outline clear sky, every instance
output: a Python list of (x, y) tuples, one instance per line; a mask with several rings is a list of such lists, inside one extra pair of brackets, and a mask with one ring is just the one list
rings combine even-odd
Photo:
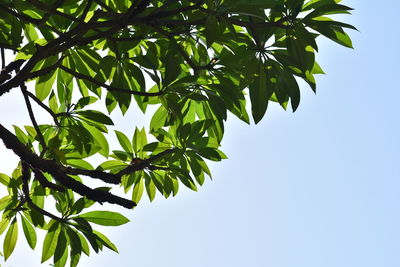
[[(400, 267), (400, 156), (400, 120), (399, 111), (400, 87), (397, 79), (400, 75), (399, 20), (400, 2), (395, 0), (369, 1), (351, 0), (342, 2), (355, 8), (353, 15), (344, 19), (358, 28), (360, 32), (351, 32), (355, 50), (347, 49), (321, 39), (319, 61), (327, 74), (317, 77), (317, 95), (304, 85), (300, 107), (296, 113), (286, 112), (273, 104), (266, 117), (260, 124), (248, 126), (232, 118), (228, 120), (222, 149), (230, 158), (221, 163), (212, 165), (213, 181), (209, 181), (196, 193), (182, 189), (177, 197), (166, 200), (158, 196), (152, 204), (145, 201), (133, 211), (127, 213), (132, 222), (121, 227), (104, 229), (119, 249), (120, 254), (106, 251), (82, 258), (80, 267), (127, 266), (150, 267), (241, 267), (245, 266), (264, 267)], [(21, 238), (15, 252), (3, 266), (40, 266), (40, 247), (34, 252), (29, 251), (21, 232)], [(0, 172), (8, 163), (9, 154), (2, 153), (0, 163)], [(1, 119), (18, 113), (8, 114), (0, 106)]]

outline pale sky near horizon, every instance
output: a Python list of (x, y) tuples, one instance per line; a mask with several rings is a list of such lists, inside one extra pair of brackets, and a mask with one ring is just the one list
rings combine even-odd
[[(147, 267), (245, 267), (400, 267), (400, 156), (400, 121), (399, 110), (400, 87), (397, 80), (400, 76), (399, 21), (400, 2), (395, 0), (372, 1), (346, 0), (342, 3), (355, 8), (353, 15), (345, 17), (345, 21), (356, 26), (361, 32), (350, 31), (355, 49), (347, 49), (323, 39), (319, 40), (320, 52), (317, 59), (327, 74), (318, 76), (316, 96), (307, 86), (302, 87), (302, 100), (298, 111), (291, 113), (272, 105), (263, 121), (257, 125), (246, 125), (231, 117), (228, 121), (222, 149), (230, 158), (220, 163), (212, 164), (213, 181), (207, 181), (196, 193), (182, 189), (176, 197), (167, 199), (158, 196), (152, 204), (145, 200), (132, 212), (123, 211), (132, 221), (124, 226), (113, 228), (101, 228), (118, 247), (120, 254), (105, 250), (99, 254), (92, 253), (90, 257), (82, 256), (80, 267), (128, 266)], [(0, 260), (1, 267), (48, 266), (50, 262), (40, 265), (41, 245), (33, 253), (28, 247), (21, 231), (16, 250), (7, 262)], [(11, 96), (8, 101), (0, 98), (0, 120), (11, 123), (25, 114), (17, 105), (10, 106)], [(0, 172), (15, 160), (0, 146)], [(0, 239), (0, 249), (4, 238), (4, 233)], [(106, 210), (116, 206), (103, 206)]]

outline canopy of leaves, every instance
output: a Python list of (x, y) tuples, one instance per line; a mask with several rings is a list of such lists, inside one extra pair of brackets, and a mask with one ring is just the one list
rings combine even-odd
[[(19, 233), (24, 235), (30, 247), (34, 249), (37, 243), (36, 229), (40, 229), (46, 232), (42, 248), (42, 262), (53, 259), (54, 266), (77, 265), (82, 253), (89, 255), (91, 247), (96, 253), (106, 247), (117, 252), (115, 245), (105, 236), (92, 228), (93, 224), (116, 226), (127, 223), (128, 219), (116, 212), (93, 210), (95, 203), (112, 203), (130, 209), (137, 205), (144, 192), (153, 200), (157, 192), (165, 197), (177, 194), (180, 184), (195, 191), (211, 174), (206, 161), (219, 161), (227, 157), (219, 150), (228, 111), (248, 124), (251, 117), (257, 124), (264, 116), (270, 101), (278, 102), (285, 110), (289, 104), (294, 112), (300, 103), (299, 79), (308, 83), (312, 90), (316, 90), (314, 74), (324, 73), (315, 60), (315, 53), (318, 49), (316, 38), (322, 35), (346, 47), (352, 47), (351, 41), (344, 29), (356, 29), (351, 25), (333, 20), (331, 14), (348, 14), (351, 9), (335, 0), (131, 0), (0, 0), (0, 42), (2, 69), (0, 73), (0, 97), (12, 90), (20, 90), (32, 125), (14, 125), (12, 130), (0, 124), (0, 136), (6, 147), (14, 152), (21, 160), (11, 175), (0, 174), (0, 183), (9, 191), (0, 201), (0, 208), (3, 212), (0, 222), (0, 233), (4, 233), (3, 254), (6, 259), (11, 255), (16, 245)], [(132, 129), (133, 135), (116, 130), (110, 133), (114, 111), (119, 110), (124, 114), (131, 111), (131, 105), (136, 105), (144, 114), (150, 105), (157, 107), (147, 127)], [(46, 111), (49, 119), (47, 124), (37, 124), (33, 106)], [(92, 188), (82, 179), (97, 179), (104, 183), (104, 187)], [(113, 186), (123, 188), (128, 197), (118, 196), (110, 192)], [(119, 148), (110, 148), (109, 135), (114, 135), (120, 144)], [(103, 159), (98, 166), (92, 166), (92, 155), (101, 155)], [(6, 62), (5, 50), (13, 51), (16, 57)], [(248, 100), (251, 107), (250, 117), (246, 109)]]

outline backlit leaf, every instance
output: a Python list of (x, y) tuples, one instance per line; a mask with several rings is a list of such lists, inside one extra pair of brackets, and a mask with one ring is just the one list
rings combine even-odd
[(115, 212), (107, 211), (93, 211), (82, 214), (79, 215), (80, 218), (83, 218), (90, 222), (92, 222), (96, 224), (107, 226), (116, 226), (124, 224), (130, 221), (125, 217), (119, 213)]

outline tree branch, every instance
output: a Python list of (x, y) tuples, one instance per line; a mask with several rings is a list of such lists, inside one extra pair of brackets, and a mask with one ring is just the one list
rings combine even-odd
[(78, 168), (66, 167), (63, 166), (62, 168), (65, 173), (73, 175), (84, 175), (92, 178), (99, 179), (107, 183), (114, 184), (119, 184), (121, 181), (121, 177), (117, 175), (98, 170), (90, 170), (82, 169)]
[(48, 107), (41, 101), (32, 93), (27, 90), (26, 89), (26, 94), (32, 99), (41, 107), (47, 111), (52, 117), (56, 125), (59, 126), (59, 123), (57, 119), (57, 114), (56, 114)]
[(20, 67), (24, 62), (24, 60), (18, 60), (11, 62), (1, 70), (0, 75), (0, 84), (4, 83), (7, 80), (11, 78), (11, 77), (10, 73), (19, 69)]
[(50, 182), (46, 179), (41, 171), (35, 168), (32, 168), (33, 171), (35, 175), (36, 180), (38, 180), (42, 187), (46, 187), (53, 190), (61, 192), (64, 192), (65, 190), (65, 188), (61, 186)]
[(138, 161), (128, 166), (116, 174), (108, 173), (98, 170), (89, 170), (77, 168), (67, 167), (62, 166), (62, 170), (66, 173), (74, 175), (83, 175), (88, 176), (92, 178), (100, 179), (105, 182), (113, 184), (119, 184), (123, 175), (129, 174), (133, 172), (147, 168), (150, 170), (169, 170), (169, 168), (159, 166), (151, 165), (150, 163), (168, 154), (170, 154), (176, 151), (176, 149), (169, 149), (162, 152), (147, 159), (138, 159)]
[(64, 170), (54, 161), (40, 158), (19, 141), (17, 137), (0, 124), (0, 137), (3, 141), (6, 147), (11, 150), (24, 161), (34, 168), (36, 168), (44, 172), (46, 172), (52, 175), (54, 179), (64, 186), (81, 195), (100, 203), (106, 202), (119, 205), (126, 208), (130, 209), (137, 205), (136, 203), (130, 200), (99, 190), (90, 188), (65, 174)]
[(25, 84), (23, 82), (20, 87), (23, 95), (30, 119), (37, 133), (37, 134), (39, 141), (39, 142), (42, 146), (42, 152), (41, 154), (42, 156), (47, 149), (47, 145), (46, 145), (44, 137), (39, 127), (35, 118), (29, 98), (27, 94), (27, 88)]
[(86, 75), (79, 73), (64, 66), (60, 64), (59, 68), (71, 74), (77, 78), (79, 79), (83, 79), (91, 82), (106, 89), (111, 92), (117, 92), (141, 96), (159, 96), (165, 93), (162, 91), (152, 93), (148, 92), (132, 91), (128, 89), (119, 88), (105, 84), (101, 82), (100, 82), (96, 79)]
[(34, 209), (40, 213), (50, 218), (65, 224), (66, 221), (59, 217), (39, 207), (34, 203), (30, 197), (29, 187), (29, 183), (30, 175), (28, 164), (23, 161), (21, 161), (22, 169), (22, 182), (23, 180), (22, 189), (25, 199), (30, 207)]
[(0, 41), (0, 48), (3, 48), (11, 50), (15, 52), (19, 52), (19, 50), (15, 47), (9, 44), (1, 43)]

